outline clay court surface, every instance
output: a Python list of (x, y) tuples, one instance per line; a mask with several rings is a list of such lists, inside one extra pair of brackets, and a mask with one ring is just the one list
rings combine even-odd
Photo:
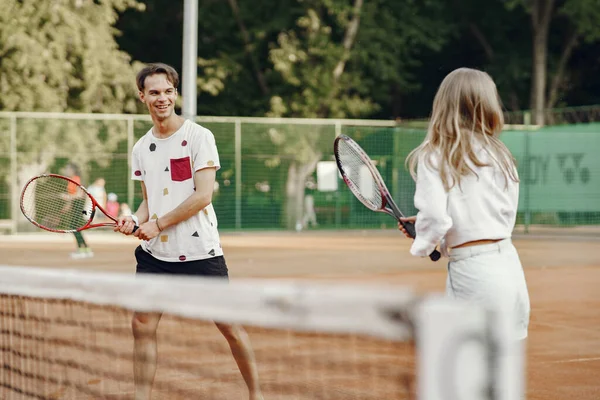
[[(527, 235), (515, 235), (514, 241), (523, 262), (530, 293), (532, 309), (527, 356), (527, 398), (533, 400), (600, 399), (600, 234), (596, 232), (581, 234), (573, 230), (573, 235), (537, 234)], [(394, 231), (317, 231), (297, 233), (274, 232), (222, 234), (222, 242), (232, 279), (258, 278), (310, 279), (395, 284), (409, 287), (419, 292), (442, 292), (445, 284), (445, 262), (433, 263), (427, 259), (417, 259), (408, 254), (409, 242)], [(74, 237), (66, 235), (40, 235), (0, 236), (0, 264), (58, 268), (73, 268), (130, 273), (134, 271), (133, 251), (138, 241), (108, 232), (90, 233), (86, 236), (95, 253), (94, 259), (73, 260), (68, 257), (74, 246)], [(316, 343), (304, 338), (298, 338), (298, 345)], [(234, 368), (231, 379), (240, 381)], [(384, 398), (389, 398), (390, 393), (382, 394)]]

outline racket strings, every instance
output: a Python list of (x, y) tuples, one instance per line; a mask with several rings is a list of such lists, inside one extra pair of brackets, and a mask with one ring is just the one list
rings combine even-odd
[(383, 200), (381, 192), (367, 163), (371, 161), (363, 156), (360, 151), (344, 140), (340, 140), (338, 144), (338, 155), (346, 180), (351, 184), (347, 185), (354, 194), (364, 205), (373, 210), (378, 210), (383, 208)]
[(91, 219), (93, 206), (89, 196), (80, 186), (60, 177), (46, 176), (37, 178), (29, 183), (23, 192), (21, 205), (24, 215), (32, 221), (48, 229), (63, 232), (72, 232), (84, 226)]

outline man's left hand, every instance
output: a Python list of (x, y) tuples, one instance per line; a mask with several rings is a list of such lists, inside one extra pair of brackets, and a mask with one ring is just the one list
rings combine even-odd
[(154, 238), (160, 234), (160, 231), (158, 227), (155, 219), (154, 219), (140, 225), (133, 235), (137, 237), (141, 240), (150, 240)]

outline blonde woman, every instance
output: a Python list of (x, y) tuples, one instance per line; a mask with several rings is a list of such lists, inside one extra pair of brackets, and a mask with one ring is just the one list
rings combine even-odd
[(498, 138), (503, 128), (503, 114), (495, 84), (486, 72), (461, 67), (447, 75), (435, 96), (428, 133), (423, 143), (409, 154), (407, 164), (416, 182), (415, 206), (418, 210), (417, 216), (405, 219), (415, 223), (417, 234), (410, 251), (415, 256), (427, 257), (439, 243), (443, 255), (449, 257), (446, 293), (451, 297), (472, 300), (483, 304), (493, 302), (512, 309), (516, 317), (514, 327), (515, 339), (520, 340), (527, 338), (530, 310), (529, 295), (522, 266), (517, 252), (511, 241), (511, 235), (516, 219), (519, 189), (519, 180), (514, 160), (509, 150)]

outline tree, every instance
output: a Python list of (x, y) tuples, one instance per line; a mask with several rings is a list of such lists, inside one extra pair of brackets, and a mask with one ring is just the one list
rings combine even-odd
[[(334, 118), (365, 117), (373, 114), (379, 107), (374, 98), (380, 99), (393, 96), (394, 92), (409, 92), (416, 87), (410, 73), (411, 68), (418, 64), (415, 59), (417, 44), (427, 48), (439, 48), (445, 41), (436, 34), (450, 30), (449, 24), (439, 23), (440, 2), (432, 2), (419, 6), (410, 1), (391, 3), (382, 0), (365, 3), (361, 0), (355, 0), (351, 6), (346, 1), (306, 1), (306, 13), (299, 18), (295, 27), (279, 34), (277, 44), (270, 52), (270, 60), (283, 79), (283, 85), (276, 88), (277, 92), (271, 98), (270, 116)], [(289, 161), (286, 189), (287, 200), (285, 212), (287, 228), (292, 227), (301, 217), (306, 178), (312, 174), (325, 152), (330, 153), (333, 139), (333, 130), (317, 126), (299, 136), (300, 127), (281, 129), (271, 132), (272, 139), (277, 138), (281, 153), (286, 155)]]
[[(355, 0), (350, 4), (342, 0), (312, 0), (300, 2), (274, 2), (260, 6), (229, 0), (225, 9), (222, 2), (201, 2), (204, 14), (217, 15), (218, 25), (211, 19), (201, 21), (200, 41), (208, 44), (202, 45), (198, 86), (200, 95), (199, 110), (209, 106), (213, 113), (220, 114), (221, 104), (228, 103), (227, 116), (241, 110), (242, 115), (258, 114), (275, 117), (326, 118), (369, 117), (379, 110), (378, 102), (388, 102), (396, 95), (409, 93), (419, 87), (412, 72), (419, 66), (417, 59), (421, 47), (439, 50), (446, 40), (445, 35), (453, 28), (443, 20), (445, 8), (443, 1), (420, 2), (375, 0), (367, 2)], [(314, 172), (316, 164), (326, 153), (330, 153), (334, 132), (333, 127), (315, 126), (311, 128), (279, 125), (264, 130), (265, 138), (276, 145), (278, 155), (265, 162), (270, 165), (287, 169), (285, 216), (286, 226), (292, 228), (301, 215), (305, 179)]]
[(41, 2), (34, 0), (3, 0), (3, 12), (0, 16), (0, 110), (45, 111), (119, 112), (135, 110), (135, 93), (132, 87), (134, 72), (127, 54), (119, 50), (115, 42), (113, 26), (119, 12), (129, 7), (142, 7), (134, 0), (114, 0), (98, 2), (86, 0)]
[[(68, 111), (118, 113), (136, 111), (135, 70), (128, 55), (117, 48), (114, 26), (120, 10), (144, 7), (135, 0), (108, 0), (99, 2), (88, 0), (57, 0), (52, 2), (32, 0), (1, 0), (3, 11), (0, 15), (0, 110), (15, 111)], [(47, 170), (59, 156), (84, 164), (93, 159), (102, 165), (109, 162), (107, 155), (115, 150), (127, 131), (124, 123), (100, 123), (93, 121), (72, 121), (19, 119), (18, 126), (17, 150), (19, 154), (18, 186), (22, 188), (23, 180)]]
[(503, 1), (489, 1), (485, 7), (481, 7), (481, 0), (451, 0), (448, 17), (456, 21), (456, 36), (441, 52), (433, 55), (438, 62), (446, 66), (438, 78), (438, 83), (450, 70), (460, 67), (470, 67), (482, 69), (489, 73), (495, 81), (499, 92), (506, 108), (516, 111), (528, 107), (530, 88), (529, 82), (531, 75), (531, 47), (527, 41), (521, 39), (530, 35), (529, 25), (529, 17), (519, 8), (507, 8)]
[(590, 44), (596, 42), (600, 39), (600, 31), (597, 26), (600, 26), (600, 2), (597, 0), (589, 0), (579, 1), (569, 0), (558, 10), (559, 18), (568, 20), (568, 30), (561, 53), (554, 65), (554, 75), (551, 80), (546, 105), (547, 108), (552, 108), (556, 106), (559, 99), (560, 92), (564, 87), (567, 80), (567, 65), (575, 49), (583, 43)]
[[(457, 34), (458, 27), (455, 19), (451, 17), (453, 8), (447, 0), (407, 1), (371, 0), (365, 3), (361, 24), (350, 68), (362, 71), (360, 87), (377, 105), (377, 112), (368, 116), (385, 119), (405, 118), (409, 116), (409, 107), (418, 93), (438, 88), (439, 81), (429, 79), (423, 75), (423, 71), (430, 66), (439, 70), (444, 69), (453, 56), (443, 59), (440, 53)], [(422, 117), (430, 112), (431, 103), (429, 98), (425, 105), (417, 110), (417, 116)], [(424, 54), (431, 54), (434, 62), (430, 64), (424, 59)]]
[[(534, 123), (542, 125), (546, 122), (544, 110), (555, 106), (559, 96), (559, 92), (565, 81), (566, 67), (574, 49), (581, 40), (589, 42), (599, 40), (600, 34), (597, 28), (600, 24), (600, 3), (596, 0), (512, 0), (507, 3), (507, 7), (512, 8), (519, 6), (523, 7), (530, 15), (532, 32), (532, 67), (531, 98), (530, 105), (533, 112)], [(567, 29), (566, 37), (558, 58), (554, 64), (553, 72), (549, 74), (550, 27), (553, 21), (557, 21), (560, 26)]]
[[(305, 14), (297, 20), (297, 28), (281, 33), (278, 38), (278, 46), (271, 50), (270, 57), (276, 71), (280, 73), (287, 85), (281, 88), (279, 93), (271, 97), (271, 110), (268, 115), (275, 117), (285, 116), (308, 117), (343, 117), (349, 115), (365, 115), (373, 110), (374, 105), (368, 97), (362, 96), (354, 91), (359, 81), (359, 74), (344, 73), (346, 64), (350, 58), (359, 27), (363, 0), (355, 0), (353, 7), (349, 10), (340, 3), (316, 1), (310, 2)], [(270, 130), (271, 139), (278, 145), (280, 152), (289, 158), (284, 214), (287, 228), (292, 229), (302, 218), (306, 178), (315, 170), (318, 161), (322, 159), (324, 149), (317, 145), (324, 133), (322, 127), (314, 126), (300, 133), (298, 127), (290, 126)], [(342, 41), (336, 41), (332, 27), (327, 24), (325, 18), (329, 15), (334, 17), (344, 31)]]
[(229, 115), (264, 116), (270, 109), (270, 97), (278, 91), (281, 81), (269, 58), (269, 52), (276, 43), (278, 35), (283, 31), (288, 30), (305, 11), (304, 6), (295, 0), (265, 0), (259, 3), (234, 1), (207, 1), (199, 1), (199, 15), (210, 15), (212, 18), (201, 18), (199, 25), (199, 47), (198, 112), (202, 115)]

